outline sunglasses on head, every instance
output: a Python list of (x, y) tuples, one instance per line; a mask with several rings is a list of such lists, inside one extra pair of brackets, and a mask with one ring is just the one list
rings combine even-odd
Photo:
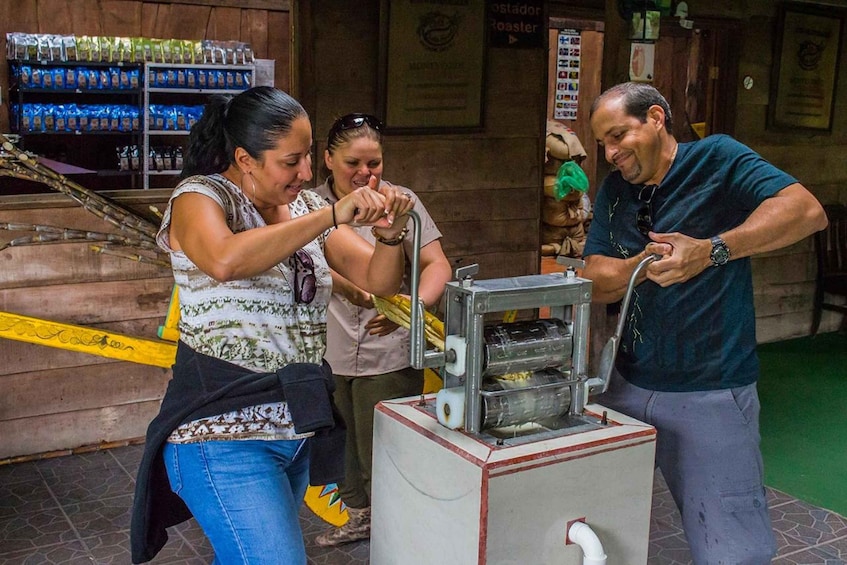
[(302, 249), (298, 249), (294, 254), (290, 256), (291, 265), (294, 275), (294, 294), (296, 302), (304, 304), (309, 304), (314, 300), (316, 293), (316, 280), (314, 264), (310, 255)]
[(643, 203), (636, 214), (636, 225), (639, 232), (646, 236), (653, 230), (653, 214), (652, 201), (657, 191), (658, 185), (643, 185), (639, 191), (638, 200)]
[(328, 135), (328, 145), (331, 146), (336, 137), (342, 132), (347, 130), (359, 128), (365, 125), (380, 133), (384, 126), (380, 120), (374, 116), (362, 113), (351, 113), (337, 119), (332, 126)]

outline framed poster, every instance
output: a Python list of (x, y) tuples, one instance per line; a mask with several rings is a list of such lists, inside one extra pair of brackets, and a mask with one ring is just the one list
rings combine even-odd
[(775, 129), (791, 130), (798, 129), (831, 131), (843, 27), (844, 12), (808, 4), (782, 4), (780, 10), (777, 33), (777, 48), (770, 94), (770, 126)]
[(381, 30), (380, 109), (387, 129), (393, 131), (438, 131), (482, 128), (483, 98), (486, 39), (485, 0), (470, 0), (459, 2), (416, 0), (383, 0), (381, 4)]

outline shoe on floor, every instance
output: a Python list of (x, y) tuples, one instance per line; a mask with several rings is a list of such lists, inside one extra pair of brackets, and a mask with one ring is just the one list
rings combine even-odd
[(343, 525), (339, 527), (334, 527), (317, 536), (314, 541), (318, 546), (327, 547), (339, 545), (361, 540), (368, 539), (370, 535), (370, 517), (371, 519), (370, 507), (362, 508), (353, 508), (347, 507), (348, 521)]

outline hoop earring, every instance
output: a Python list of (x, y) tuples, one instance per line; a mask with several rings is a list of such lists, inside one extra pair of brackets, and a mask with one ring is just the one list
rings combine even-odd
[[(254, 206), (255, 208), (256, 203), (256, 201), (255, 181), (252, 176), (252, 172), (248, 172), (244, 174), (249, 177), (251, 181), (252, 189), (252, 197), (251, 202)], [(242, 190), (243, 192), (243, 187)]]

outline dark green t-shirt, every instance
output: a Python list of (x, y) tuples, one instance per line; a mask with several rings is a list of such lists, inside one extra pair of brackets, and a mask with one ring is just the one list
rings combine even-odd
[[(661, 391), (685, 391), (712, 390), (746, 385), (756, 381), (758, 375), (751, 267), (749, 257), (732, 261), (721, 267), (711, 267), (687, 282), (662, 288), (650, 281), (638, 285), (633, 294), (617, 359), (616, 367), (629, 382), (645, 389)], [(696, 142), (680, 144), (675, 161), (653, 197), (653, 231), (659, 233), (677, 232), (700, 239), (718, 235), (740, 225), (760, 203), (797, 180), (775, 167), (746, 146), (725, 135), (714, 135)], [(618, 258), (632, 257), (643, 250), (649, 239), (637, 230), (636, 215), (642, 204), (638, 199), (639, 186), (630, 184), (614, 171), (603, 181), (595, 203), (594, 215), (583, 255), (600, 255)]]

